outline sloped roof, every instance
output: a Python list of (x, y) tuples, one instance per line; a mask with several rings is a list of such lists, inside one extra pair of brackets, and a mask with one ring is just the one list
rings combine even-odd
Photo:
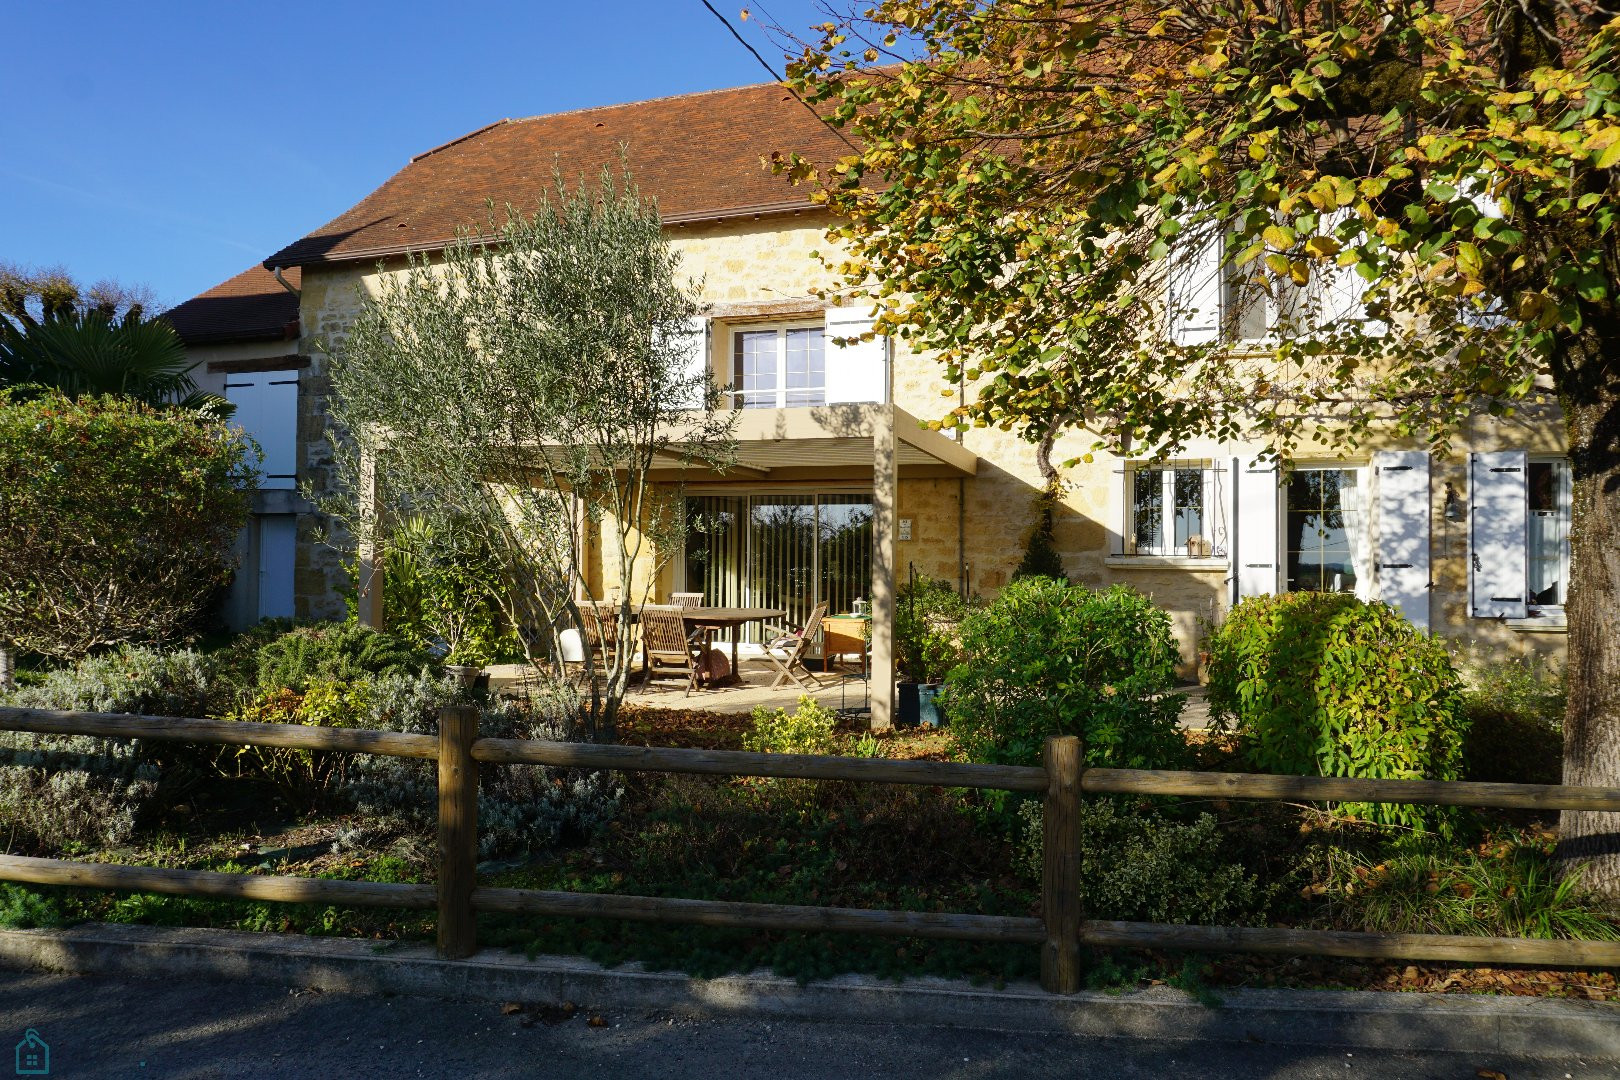
[(486, 201), (532, 210), (557, 169), (569, 183), (616, 165), (623, 145), (633, 178), (643, 194), (656, 199), (666, 222), (727, 218), (809, 207), (808, 189), (795, 187), (762, 163), (775, 151), (796, 151), (821, 164), (850, 152), (837, 134), (776, 83), (743, 87), (494, 123), (420, 155), (349, 211), (268, 258), (264, 265), (285, 267), (378, 258), (410, 251), (432, 251), (453, 241), (457, 229), (487, 222)]
[[(299, 317), (299, 299), (280, 284), (270, 271), (261, 266), (255, 266), (168, 311), (164, 315), (185, 343), (193, 345), (289, 339), (296, 336), (296, 323)], [(283, 272), (283, 276), (294, 289), (301, 285), (301, 272), (295, 267)]]

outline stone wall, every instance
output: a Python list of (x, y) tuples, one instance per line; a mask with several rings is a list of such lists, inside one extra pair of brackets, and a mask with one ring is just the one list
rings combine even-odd
[[(1035, 445), (1013, 432), (978, 427), (965, 433), (962, 444), (979, 457), (978, 474), (970, 479), (903, 479), (897, 516), (912, 521), (911, 539), (897, 542), (897, 569), (957, 582), (964, 572), (971, 591), (988, 598), (1006, 584), (1025, 551), (1044, 483)], [(721, 324), (771, 317), (813, 319), (823, 302), (814, 293), (835, 283), (811, 253), (826, 249), (824, 215), (809, 212), (671, 227), (668, 234)], [(1201, 620), (1220, 621), (1228, 601), (1227, 564), (1204, 569), (1122, 567), (1108, 559), (1108, 530), (1121, 527), (1123, 462), (1099, 453), (1094, 462), (1062, 470), (1055, 519), (1055, 544), (1071, 577), (1088, 585), (1131, 584), (1171, 611), (1187, 673), (1191, 673)], [(1466, 614), (1466, 527), (1448, 527), (1441, 512), (1446, 483), (1463, 492), (1466, 451), (1511, 448), (1560, 453), (1562, 429), (1554, 413), (1529, 411), (1516, 421), (1483, 418), (1460, 435), (1446, 457), (1436, 457), (1432, 466), (1434, 603), (1433, 628), (1438, 633), (1487, 649), (1561, 654), (1563, 635), (1520, 631)], [(301, 351), (312, 357), (299, 432), (306, 450), (300, 473), (317, 493), (326, 490), (331, 478), (331, 455), (324, 438), (325, 352), (349, 332), (357, 309), (356, 288), (374, 285), (375, 269), (311, 267), (304, 274)], [(923, 421), (939, 418), (958, 398), (943, 394), (939, 367), (896, 344), (892, 400)], [(347, 582), (336, 552), (329, 548), (301, 545), (298, 573), (301, 613), (336, 613), (335, 588)], [(1301, 446), (1301, 459), (1366, 464), (1372, 450), (1401, 446), (1377, 444), (1346, 453), (1331, 445)], [(1250, 457), (1258, 448), (1193, 441), (1181, 457), (1194, 458)], [(1091, 436), (1079, 432), (1060, 439), (1050, 455), (1055, 465), (1091, 450)], [(712, 359), (716, 372), (726, 372), (725, 334), (716, 333)], [(615, 571), (607, 557), (596, 561), (593, 571), (601, 582)], [(674, 578), (667, 567), (658, 575), (658, 592), (667, 593)]]

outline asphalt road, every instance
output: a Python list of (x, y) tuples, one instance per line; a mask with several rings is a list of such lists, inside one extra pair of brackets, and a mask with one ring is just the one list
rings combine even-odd
[(1513, 1079), (1620, 1078), (1620, 1064), (1502, 1058), (1491, 1055), (1421, 1054), (1020, 1034), (885, 1025), (686, 1018), (578, 1011), (574, 1015), (472, 1003), (327, 994), (236, 982), (148, 980), (102, 976), (54, 976), (0, 972), (0, 1077), (13, 1075), (12, 1044), (31, 1026), (50, 1047), (52, 1077), (381, 1077), (698, 1078), (702, 1080), (897, 1077), (979, 1080), (983, 1078), (1151, 1078), (1159, 1080), (1382, 1078)]

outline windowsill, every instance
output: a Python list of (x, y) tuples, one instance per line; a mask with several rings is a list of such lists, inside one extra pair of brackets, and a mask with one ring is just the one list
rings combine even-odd
[(1567, 633), (1567, 621), (1565, 615), (1545, 615), (1520, 619), (1509, 619), (1505, 621), (1509, 629), (1521, 632), (1534, 633)]
[(1110, 555), (1105, 558), (1105, 566), (1110, 568), (1142, 570), (1179, 569), (1212, 572), (1225, 572), (1230, 564), (1225, 556), (1207, 556), (1201, 557), (1181, 556), (1133, 555)]

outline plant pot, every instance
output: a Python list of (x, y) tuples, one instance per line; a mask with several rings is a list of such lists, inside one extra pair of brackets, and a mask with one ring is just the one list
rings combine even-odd
[(895, 726), (900, 727), (913, 727), (919, 723), (919, 683), (902, 681), (896, 684), (896, 705)]
[(937, 728), (943, 726), (944, 720), (936, 699), (942, 687), (940, 683), (919, 684), (916, 689), (918, 704), (918, 722), (924, 727)]
[(490, 675), (477, 665), (446, 665), (445, 670), (447, 675), (457, 680), (463, 688), (485, 692), (489, 691)]
[(1200, 685), (1208, 685), (1210, 677), (1209, 669), (1211, 660), (1211, 653), (1202, 651), (1198, 653), (1197, 674), (1197, 680)]

